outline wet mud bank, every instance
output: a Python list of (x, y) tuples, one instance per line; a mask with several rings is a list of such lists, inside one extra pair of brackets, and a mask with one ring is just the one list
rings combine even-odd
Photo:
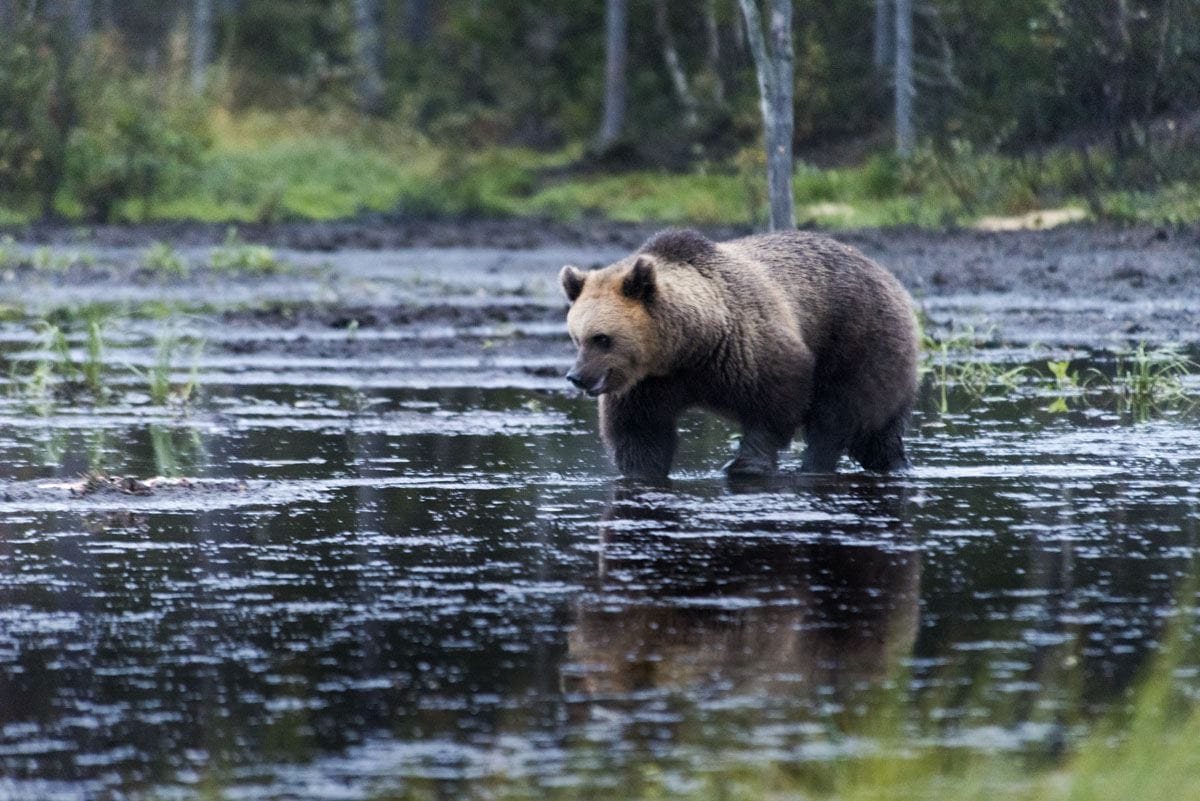
[[(561, 224), (523, 221), (418, 222), (380, 218), (355, 222), (290, 224), (241, 227), (243, 239), (271, 246), (287, 268), (271, 275), (217, 273), (204, 266), (226, 227), (191, 224), (91, 228), (33, 227), (17, 231), (18, 247), (30, 253), (40, 248), (77, 258), (61, 270), (9, 269), (0, 274), (0, 303), (47, 309), (62, 305), (170, 303), (191, 311), (211, 312), (220, 323), (323, 329), (351, 326), (365, 329), (426, 324), (473, 325), (546, 322), (562, 318), (556, 271), (564, 263), (599, 266), (628, 253), (655, 230), (651, 227), (600, 223)], [(1039, 232), (930, 231), (910, 229), (834, 233), (894, 270), (935, 324), (986, 328), (1013, 342), (1065, 342), (1064, 337), (1108, 343), (1147, 341), (1195, 342), (1200, 336), (1192, 310), (1200, 299), (1200, 228), (1110, 228), (1080, 225)], [(187, 276), (157, 274), (142, 264), (142, 253), (154, 242), (169, 242), (193, 268)], [(746, 232), (728, 228), (707, 232), (718, 239)]]

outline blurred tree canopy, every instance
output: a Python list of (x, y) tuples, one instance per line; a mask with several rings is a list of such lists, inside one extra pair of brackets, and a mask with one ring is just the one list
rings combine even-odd
[[(604, 2), (595, 0), (130, 0), (7, 0), (16, 6), (8, 15), (63, 19), (62, 33), (81, 27), (119, 34), (132, 66), (157, 70), (172, 61), (174, 48), (185, 48), (194, 19), (210, 20), (215, 30), (214, 58), (224, 70), (223, 99), (238, 107), (351, 102), (356, 88), (356, 3), (371, 9), (387, 97), (380, 113), (405, 112), (418, 122), (540, 147), (591, 136), (598, 123), (604, 82)], [(960, 136), (988, 145), (1024, 146), (1088, 127), (1124, 137), (1117, 129), (1168, 113), (1200, 108), (1200, 0), (923, 0), (916, 4), (916, 56), (920, 131), (932, 139)], [(755, 83), (735, 0), (628, 0), (628, 139), (678, 148), (726, 143), (754, 136)], [(817, 144), (870, 133), (889, 124), (889, 75), (875, 64), (872, 21), (880, 0), (795, 0), (797, 146)], [(691, 121), (663, 55), (669, 46), (690, 86), (700, 119)], [(198, 4), (211, 12), (197, 17)]]
[[(139, 124), (82, 137), (73, 131), (96, 117), (84, 108), (93, 101), (114, 104), (118, 98), (95, 88), (80, 60), (96, 57), (87, 41), (103, 41), (110, 75), (155, 85), (164, 104), (181, 85), (231, 109), (313, 107), (358, 113), (358, 109), (410, 123), (441, 144), (466, 148), (508, 143), (542, 149), (595, 140), (605, 96), (605, 0), (5, 0), (0, 3), (0, 191), (60, 181), (66, 173), (71, 143), (112, 141), (127, 130), (171, 155), (195, 150), (176, 128)], [(916, 0), (913, 37), (917, 128), (922, 140), (940, 146), (1019, 152), (1060, 143), (1100, 143), (1121, 155), (1166, 137), (1200, 139), (1200, 0)], [(723, 159), (758, 141), (761, 123), (754, 70), (736, 0), (626, 0), (625, 130), (599, 165), (682, 167), (698, 159)], [(855, 159), (886, 147), (892, 123), (892, 59), (886, 56), (889, 0), (794, 0), (795, 82), (795, 144), (802, 158), (828, 163)], [(116, 182), (152, 194), (156, 182), (145, 178), (171, 172), (143, 166)]]

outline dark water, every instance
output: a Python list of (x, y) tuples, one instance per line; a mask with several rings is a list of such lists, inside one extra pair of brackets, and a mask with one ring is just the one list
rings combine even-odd
[[(883, 479), (856, 472), (731, 485), (715, 471), (729, 449), (730, 430), (704, 417), (691, 417), (671, 486), (637, 487), (614, 482), (595, 436), (593, 403), (560, 394), (561, 348), (484, 358), (390, 345), (389, 356), (243, 354), (217, 341), (202, 363), (204, 397), (187, 416), (148, 405), (132, 375), (114, 376), (119, 403), (33, 415), (15, 398), (0, 405), (0, 454), (9, 489), (0, 502), (0, 799), (192, 798), (222, 790), (232, 799), (360, 799), (440, 783), (448, 798), (473, 781), (501, 774), (526, 785), (620, 786), (624, 772), (651, 760), (670, 776), (747, 760), (814, 763), (864, 748), (881, 707), (900, 698), (915, 735), (960, 747), (1055, 754), (1126, 694), (1159, 645), (1182, 592), (1192, 586), (1200, 537), (1200, 415), (1177, 407), (1138, 423), (1103, 392), (1052, 413), (1053, 390), (1033, 385), (972, 400), (952, 391), (943, 414), (932, 390), (913, 424), (911, 476)], [(105, 492), (74, 498), (60, 484), (87, 470), (237, 481), (162, 489), (144, 497)], [(996, 350), (989, 356), (1011, 364), (1036, 360), (1029, 352)], [(29, 346), (11, 336), (9, 356)]]

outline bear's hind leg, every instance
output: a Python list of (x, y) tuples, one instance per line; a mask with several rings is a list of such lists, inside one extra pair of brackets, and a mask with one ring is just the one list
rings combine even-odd
[(838, 462), (847, 449), (847, 435), (850, 427), (844, 412), (844, 402), (842, 398), (823, 396), (814, 400), (813, 406), (804, 422), (806, 448), (802, 456), (801, 470), (806, 473), (829, 473), (836, 472)]
[(744, 427), (737, 455), (723, 466), (723, 470), (730, 476), (760, 476), (772, 474), (776, 468), (778, 451), (787, 446), (791, 439), (791, 435), (774, 434), (765, 428), (748, 425)]
[(850, 455), (866, 469), (879, 472), (892, 472), (904, 470), (910, 467), (910, 463), (906, 455), (903, 438), (906, 427), (907, 413), (902, 413), (894, 417), (879, 431), (859, 436), (850, 448)]
[(811, 428), (805, 432), (806, 447), (802, 457), (801, 471), (807, 473), (829, 473), (836, 472), (837, 464), (846, 448), (843, 436), (839, 433), (819, 428)]

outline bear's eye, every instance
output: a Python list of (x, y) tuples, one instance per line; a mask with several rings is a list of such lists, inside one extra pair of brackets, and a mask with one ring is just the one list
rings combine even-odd
[(611, 346), (612, 342), (611, 338), (605, 334), (595, 334), (590, 339), (591, 343), (595, 346), (602, 349), (607, 349)]

